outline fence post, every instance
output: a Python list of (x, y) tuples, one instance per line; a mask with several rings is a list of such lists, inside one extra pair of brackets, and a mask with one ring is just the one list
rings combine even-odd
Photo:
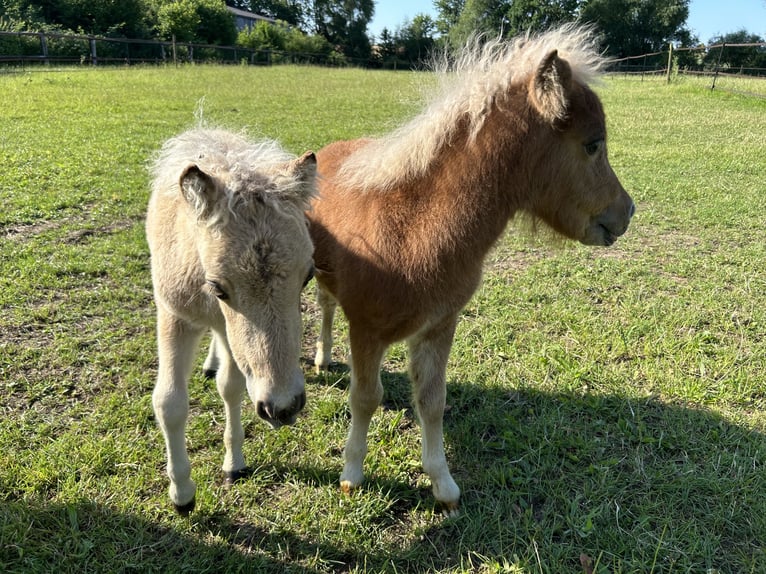
[(48, 59), (48, 50), (47, 39), (44, 33), (41, 32), (39, 35), (40, 39), (42, 55), (46, 65), (49, 65), (50, 63)]
[(714, 73), (712, 84), (710, 90), (714, 90), (717, 77), (720, 66), (721, 59), (726, 46), (725, 41), (721, 46), (721, 48)]
[(97, 66), (97, 53), (96, 42), (95, 38), (91, 37), (89, 40), (90, 44), (91, 58), (91, 62), (93, 66)]
[(669, 52), (667, 70), (667, 83), (670, 83), (671, 79), (672, 61), (673, 50), (673, 46), (672, 42), (670, 43), (669, 44)]
[(172, 49), (173, 62), (177, 67), (177, 63), (176, 42), (176, 38), (174, 33), (172, 36)]

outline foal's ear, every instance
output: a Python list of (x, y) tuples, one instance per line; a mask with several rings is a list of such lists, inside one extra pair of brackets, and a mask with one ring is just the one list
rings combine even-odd
[(566, 120), (568, 113), (572, 84), (572, 71), (568, 62), (559, 58), (557, 50), (552, 50), (543, 59), (531, 79), (529, 89), (531, 103), (545, 120), (552, 124)]
[(316, 195), (317, 160), (315, 155), (312, 151), (307, 151), (301, 156), (294, 160), (288, 162), (287, 167), (289, 173), (297, 180), (298, 184), (296, 190), (299, 201), (307, 206), (308, 202)]
[(212, 177), (204, 172), (195, 164), (190, 164), (183, 171), (179, 179), (179, 186), (184, 198), (194, 210), (198, 217), (203, 218), (209, 213), (214, 201), (215, 183)]
[(303, 182), (312, 182), (316, 176), (317, 168), (317, 162), (315, 154), (311, 151), (307, 151), (301, 156), (292, 162), (293, 170)]

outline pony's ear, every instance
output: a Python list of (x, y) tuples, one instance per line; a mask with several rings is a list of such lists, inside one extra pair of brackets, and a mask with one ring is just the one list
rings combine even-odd
[(530, 99), (532, 104), (546, 121), (552, 124), (565, 121), (568, 115), (572, 85), (572, 71), (568, 62), (559, 58), (557, 50), (552, 50), (543, 59), (531, 79), (529, 89)]
[(294, 177), (298, 184), (295, 189), (298, 200), (302, 203), (304, 207), (307, 207), (309, 202), (316, 194), (317, 161), (314, 152), (308, 151), (301, 156), (287, 163), (287, 171)]
[(312, 183), (316, 176), (317, 168), (317, 162), (315, 154), (311, 151), (307, 151), (301, 156), (292, 162), (293, 170), (302, 182), (307, 183)]
[(183, 170), (179, 179), (179, 184), (183, 197), (190, 205), (196, 213), (198, 218), (205, 218), (212, 208), (214, 201), (214, 196), (216, 189), (215, 183), (212, 177), (204, 172), (195, 164), (190, 164)]

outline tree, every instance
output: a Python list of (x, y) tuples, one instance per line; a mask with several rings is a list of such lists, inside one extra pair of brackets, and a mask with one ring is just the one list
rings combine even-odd
[[(482, 33), (494, 36), (513, 36), (531, 31), (542, 31), (561, 23), (576, 20), (578, 8), (582, 0), (465, 0), (456, 19), (455, 12), (463, 0), (439, 0), (435, 3), (441, 15), (437, 21), (443, 34), (447, 33), (450, 45), (461, 46), (468, 37), (476, 33)], [(445, 29), (450, 22), (449, 30)]]
[(307, 19), (308, 15), (308, 2), (299, 0), (243, 0), (235, 1), (229, 0), (226, 4), (243, 9), (278, 20), (282, 21), (305, 30), (308, 23)]
[(165, 39), (171, 39), (174, 35), (176, 40), (186, 42), (200, 42), (209, 44), (230, 45), (236, 43), (237, 33), (233, 16), (227, 9), (222, 0), (156, 0), (156, 26), (159, 36)]
[(11, 21), (35, 24), (37, 28), (44, 24), (57, 26), (65, 30), (97, 35), (142, 38), (148, 37), (150, 25), (147, 19), (147, 5), (145, 0), (102, 0), (95, 2), (88, 0), (42, 0), (37, 2), (26, 0), (1, 0), (0, 5), (0, 15), (7, 17)]
[[(756, 75), (766, 75), (766, 46), (752, 46), (738, 47), (726, 46), (726, 47), (709, 50), (706, 54), (704, 60), (705, 67), (710, 69), (715, 68), (723, 69), (733, 73), (738, 73)], [(737, 44), (751, 44), (764, 43), (764, 39), (757, 35), (748, 33), (744, 28), (736, 32), (714, 37), (709, 40), (708, 45)]]
[(371, 51), (370, 41), (367, 35), (367, 27), (374, 13), (374, 0), (314, 0), (313, 13), (314, 32), (323, 36), (333, 45), (339, 47), (346, 57), (365, 59), (369, 58)]
[(685, 25), (688, 17), (689, 0), (584, 0), (580, 10), (581, 21), (595, 23), (603, 36), (603, 47), (613, 57), (622, 57), (640, 55), (665, 49), (670, 41), (675, 41), (687, 46), (691, 40), (691, 35)]

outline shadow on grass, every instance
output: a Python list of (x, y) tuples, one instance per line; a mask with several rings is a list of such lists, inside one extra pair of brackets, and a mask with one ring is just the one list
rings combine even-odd
[[(452, 382), (448, 386), (448, 411), (445, 416), (445, 438), (451, 470), (463, 492), (460, 518), (445, 520), (426, 519), (413, 525), (412, 513), (427, 515), (434, 503), (429, 489), (374, 475), (363, 488), (380, 493), (389, 505), (375, 518), (381, 531), (398, 531), (391, 541), (369, 553), (314, 540), (282, 527), (270, 529), (242, 522), (225, 513), (199, 513), (173, 527), (160, 526), (150, 519), (85, 502), (27, 507), (15, 502), (0, 503), (0, 570), (9, 572), (78, 571), (90, 565), (119, 564), (115, 571), (168, 572), (230, 571), (259, 572), (388, 572), (472, 570), (472, 564), (490, 561), (498, 565), (519, 563), (546, 572), (583, 572), (580, 556), (591, 556), (607, 572), (663, 571), (757, 572), (765, 559), (766, 508), (765, 435), (733, 423), (712, 412), (687, 405), (666, 404), (649, 397), (639, 399), (579, 392), (551, 394), (528, 388), (512, 390)], [(274, 468), (279, 480), (318, 488), (337, 484), (337, 472), (307, 465)], [(403, 411), (411, 418), (409, 381), (403, 373), (383, 373), (384, 407)], [(324, 384), (320, 375), (308, 384)]]

